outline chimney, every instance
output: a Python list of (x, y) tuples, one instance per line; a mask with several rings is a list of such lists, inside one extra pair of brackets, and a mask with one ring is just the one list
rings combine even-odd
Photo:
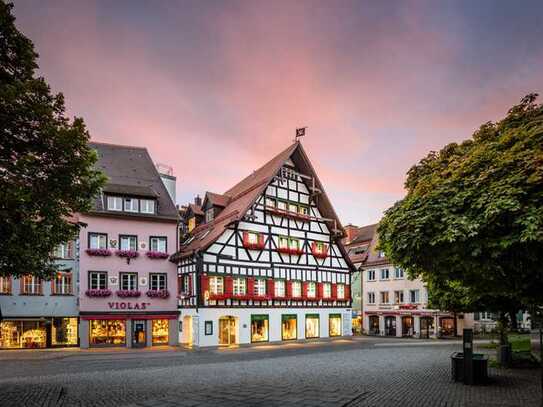
[(346, 237), (345, 239), (347, 244), (349, 243), (357, 236), (359, 228), (357, 226), (350, 224), (349, 224), (344, 227), (346, 233)]
[(202, 203), (202, 200), (200, 196), (198, 194), (194, 199), (194, 204), (200, 207), (201, 207)]

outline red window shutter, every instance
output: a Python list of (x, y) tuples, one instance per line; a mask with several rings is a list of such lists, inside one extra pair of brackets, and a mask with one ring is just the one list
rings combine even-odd
[(312, 242), (311, 245), (311, 250), (312, 254), (315, 254), (317, 251), (317, 244), (316, 242)]
[(272, 279), (268, 279), (267, 282), (267, 296), (272, 297), (273, 297), (275, 293), (274, 292), (274, 280)]
[(192, 274), (189, 274), (188, 277), (188, 290), (187, 294), (190, 295), (192, 295)]
[(346, 284), (344, 288), (345, 295), (345, 299), (348, 300), (352, 299), (350, 297), (350, 285), (348, 285)]
[(201, 291), (202, 295), (205, 295), (205, 292), (209, 290), (209, 279), (207, 275), (201, 275)]
[(320, 281), (317, 285), (317, 297), (318, 299), (322, 299), (323, 297), (323, 283), (321, 282)]
[(178, 294), (181, 294), (183, 289), (183, 277), (178, 275), (177, 279), (178, 289)]
[(286, 296), (287, 298), (291, 298), (292, 296), (292, 280), (291, 282), (290, 280), (286, 282)]
[(51, 280), (51, 292), (52, 294), (56, 294), (55, 289), (55, 281), (57, 277), (56, 273), (53, 278)]
[(19, 279), (20, 287), (20, 292), (24, 294), (25, 293), (26, 293), (24, 289), (24, 281), (26, 277), (24, 276), (23, 276)]
[(249, 245), (249, 235), (248, 231), (243, 231), (243, 245), (244, 247), (248, 247)]
[(263, 249), (265, 247), (265, 243), (264, 236), (261, 232), (258, 236), (258, 244), (259, 248)]
[(331, 295), (332, 299), (337, 299), (337, 284), (332, 284), (331, 287)]
[(227, 296), (231, 296), (233, 293), (233, 278), (232, 276), (229, 276), (225, 277), (225, 295)]
[(247, 280), (247, 294), (249, 297), (253, 297), (254, 295), (254, 285), (255, 281), (254, 277), (249, 277)]
[(308, 282), (303, 282), (302, 287), (302, 296), (303, 298), (307, 298), (308, 296)]

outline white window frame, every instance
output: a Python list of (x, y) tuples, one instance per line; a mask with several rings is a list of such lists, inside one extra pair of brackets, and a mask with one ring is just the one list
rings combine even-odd
[[(92, 289), (107, 289), (107, 285), (108, 276), (107, 272), (94, 271), (90, 271), (92, 272), (89, 272), (89, 288)], [(103, 277), (103, 285), (101, 284), (102, 282), (102, 275)]]
[(293, 280), (292, 282), (291, 280), (291, 285), (292, 297), (298, 298), (302, 297), (302, 282), (297, 280)]
[(317, 294), (316, 289), (316, 283), (314, 282), (308, 282), (307, 285), (307, 297), (310, 298), (315, 298)]
[(150, 248), (149, 246), (150, 251), (165, 253), (167, 252), (167, 237), (161, 236), (153, 236), (155, 237), (150, 237)]
[(140, 199), (140, 204), (139, 202), (140, 208), (140, 213), (151, 214), (155, 214), (155, 200), (149, 199)]
[[(380, 291), (380, 304), (390, 304), (390, 296), (388, 291)], [(385, 298), (386, 296), (386, 300)]]
[(214, 208), (212, 207), (205, 211), (205, 221), (206, 223), (210, 223), (214, 218)]
[(257, 232), (248, 231), (247, 233), (248, 239), (248, 243), (251, 244), (258, 244), (259, 237), (259, 233)]
[(275, 280), (274, 285), (274, 295), (277, 297), (285, 297), (286, 293), (286, 287), (285, 280)]
[(404, 277), (404, 270), (398, 267), (396, 267), (395, 270), (395, 279), (403, 279)]
[(138, 289), (138, 277), (137, 273), (121, 273), (120, 276), (120, 289), (123, 290), (128, 290), (133, 291)]
[(331, 298), (332, 294), (331, 285), (330, 283), (323, 283), (323, 298)]
[(210, 294), (216, 295), (220, 295), (224, 294), (224, 282), (223, 277), (219, 276), (211, 276), (209, 279), (209, 286)]
[(149, 278), (149, 286), (150, 290), (163, 290), (167, 289), (167, 274), (165, 273), (150, 273)]
[(409, 295), (410, 304), (411, 303), (416, 304), (420, 303), (420, 290), (418, 289), (413, 289), (415, 290), (410, 290)]
[[(125, 251), (123, 250), (128, 250), (137, 251), (137, 246), (138, 240), (137, 236), (133, 235), (123, 235), (119, 237), (119, 249)], [(128, 246), (127, 247), (126, 242), (128, 242)], [(134, 243), (133, 247), (132, 248), (132, 243)]]
[(107, 210), (112, 211), (123, 211), (123, 198), (119, 196), (107, 196)]
[(257, 278), (256, 280), (255, 278), (254, 289), (254, 294), (257, 296), (265, 296), (266, 294), (266, 279), (261, 278)]
[(38, 295), (42, 293), (42, 280), (35, 276), (24, 276), (23, 279), (23, 294)]
[(279, 239), (278, 244), (279, 248), (285, 249), (290, 247), (289, 243), (289, 238), (284, 236), (279, 236)]
[(91, 232), (89, 235), (89, 248), (92, 249), (107, 249), (107, 236), (106, 234), (96, 233)]
[(125, 197), (123, 200), (123, 204), (124, 210), (125, 212), (138, 213), (139, 211), (139, 201), (137, 198), (133, 198)]
[(337, 284), (337, 298), (340, 299), (345, 299), (345, 284)]
[(237, 277), (233, 279), (233, 294), (236, 296), (241, 296), (246, 294), (247, 286), (246, 282), (246, 278), (238, 277)]
[[(390, 270), (387, 268), (383, 268), (385, 269), (380, 269), (380, 280), (384, 281), (389, 280), (390, 280)], [(385, 275), (386, 273), (386, 277), (384, 277)]]
[(367, 273), (367, 281), (376, 281), (376, 270), (368, 270)]
[(368, 304), (375, 304), (375, 292), (368, 292), (367, 295)]
[(402, 290), (395, 290), (394, 293), (394, 303), (397, 304), (403, 304), (404, 302), (404, 291)]
[(59, 273), (55, 276), (54, 285), (54, 294), (61, 295), (71, 295), (73, 291), (72, 290), (73, 275), (71, 271), (64, 271)]

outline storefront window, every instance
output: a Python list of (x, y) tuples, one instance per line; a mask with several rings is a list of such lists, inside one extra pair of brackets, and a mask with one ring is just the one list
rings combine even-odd
[(282, 340), (292, 340), (297, 339), (297, 315), (282, 315)]
[(166, 318), (161, 320), (152, 320), (152, 345), (168, 344), (169, 336), (169, 322)]
[(269, 340), (269, 319), (268, 315), (251, 315), (251, 342), (261, 342)]
[(46, 348), (46, 334), (45, 321), (3, 321), (0, 325), (0, 348)]
[(320, 336), (319, 325), (319, 315), (317, 314), (307, 314), (306, 317), (306, 338), (317, 338)]
[(78, 322), (77, 318), (53, 318), (52, 328), (51, 335), (52, 336), (51, 341), (52, 345), (77, 345), (78, 341)]
[(124, 345), (126, 340), (125, 320), (90, 320), (90, 345)]
[(341, 315), (339, 314), (330, 314), (329, 319), (329, 333), (330, 337), (336, 336), (340, 336), (341, 334)]

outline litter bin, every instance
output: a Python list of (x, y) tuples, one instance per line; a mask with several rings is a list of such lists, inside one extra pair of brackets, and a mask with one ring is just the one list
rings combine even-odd
[[(473, 384), (483, 384), (487, 382), (488, 378), (488, 357), (482, 354), (474, 353), (473, 356)], [(456, 352), (451, 355), (451, 363), (452, 377), (455, 382), (464, 382), (464, 356), (462, 352)]]

